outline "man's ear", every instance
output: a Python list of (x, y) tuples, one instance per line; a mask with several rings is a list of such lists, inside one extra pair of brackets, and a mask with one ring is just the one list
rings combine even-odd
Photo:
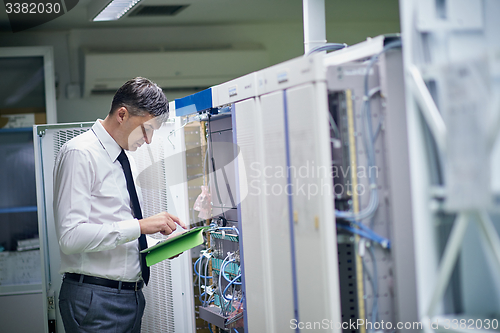
[(120, 124), (129, 117), (128, 110), (124, 107), (120, 107), (119, 109), (115, 111), (115, 115), (116, 119)]

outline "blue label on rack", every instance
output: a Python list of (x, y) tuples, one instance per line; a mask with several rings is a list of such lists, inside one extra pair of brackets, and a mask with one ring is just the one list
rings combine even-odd
[(212, 95), (211, 88), (199, 92), (176, 100), (175, 99), (176, 116), (184, 116), (196, 113), (212, 108)]

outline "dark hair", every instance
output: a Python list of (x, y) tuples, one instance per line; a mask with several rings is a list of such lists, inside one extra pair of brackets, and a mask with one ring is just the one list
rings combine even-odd
[(117, 91), (114, 96), (111, 107), (110, 114), (121, 107), (126, 107), (129, 113), (133, 116), (143, 116), (148, 113), (162, 121), (162, 122), (168, 120), (169, 109), (168, 100), (159, 86), (155, 83), (145, 78), (137, 77), (128, 81), (121, 87)]

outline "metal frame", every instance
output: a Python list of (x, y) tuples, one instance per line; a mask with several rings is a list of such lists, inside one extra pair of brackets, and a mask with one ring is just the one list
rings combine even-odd
[[(442, 255), (439, 254), (435, 224), (439, 219), (435, 212), (443, 211), (443, 207), (433, 198), (437, 197), (446, 198), (446, 191), (435, 191), (428, 168), (431, 161), (427, 155), (425, 126), (429, 129), (441, 159), (446, 159), (446, 142), (449, 138), (444, 120), (432, 94), (429, 90), (425, 80), (431, 77), (438, 84), (444, 84), (439, 72), (442, 67), (471, 58), (481, 56), (483, 52), (493, 52), (498, 45), (493, 36), (500, 32), (500, 25), (493, 23), (492, 17), (484, 13), (497, 12), (499, 5), (493, 1), (461, 1), (401, 0), (400, 5), (402, 31), (404, 43), (404, 54), (406, 93), (406, 109), (408, 120), (408, 136), (410, 152), (413, 216), (417, 277), (418, 317), (426, 332), (433, 332), (440, 328), (429, 326), (437, 319), (441, 320), (444, 307), (443, 299), (458, 260), (469, 237), (467, 230), (473, 220), (479, 230), (487, 263), (496, 273), (500, 268), (500, 238), (488, 213), (483, 207), (456, 210), (457, 215), (454, 221)], [(491, 121), (488, 131), (488, 148), (491, 152), (497, 138), (500, 125), (500, 86), (492, 85)], [(448, 319), (462, 319), (478, 315), (465, 312), (465, 314), (452, 314)], [(457, 48), (459, 41), (468, 42), (470, 47), (461, 55)], [(462, 291), (470, 286), (462, 284)], [(423, 45), (424, 34), (427, 45)], [(450, 329), (457, 332), (461, 329)], [(490, 72), (490, 76), (498, 75)], [(470, 36), (478, 37), (472, 40)]]

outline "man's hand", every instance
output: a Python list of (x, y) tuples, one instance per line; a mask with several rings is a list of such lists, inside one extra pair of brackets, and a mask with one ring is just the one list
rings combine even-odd
[(139, 220), (141, 230), (141, 234), (153, 234), (159, 232), (164, 235), (168, 235), (177, 229), (177, 224), (186, 229), (185, 224), (177, 217), (167, 212), (162, 212), (156, 215), (143, 219)]

